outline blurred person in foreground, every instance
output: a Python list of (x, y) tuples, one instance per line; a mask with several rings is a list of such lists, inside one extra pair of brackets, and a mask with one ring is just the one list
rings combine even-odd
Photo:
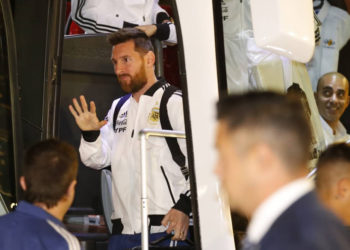
[(33, 146), (27, 151), (25, 159), (25, 165), (23, 169), (23, 176), (20, 177), (20, 184), (24, 192), (24, 200), (20, 201), (15, 211), (4, 216), (0, 217), (0, 249), (23, 250), (27, 249), (32, 250), (48, 249), (53, 250), (57, 249), (77, 250), (81, 248), (76, 237), (66, 230), (62, 222), (64, 216), (71, 205), (74, 198), (76, 181), (78, 166), (78, 158), (77, 153), (73, 147), (69, 144), (55, 139), (49, 139), (38, 143)]
[(309, 249), (350, 249), (350, 239), (344, 227), (340, 221), (320, 204), (314, 191), (312, 182), (306, 179), (307, 167), (310, 155), (311, 132), (300, 101), (278, 94), (270, 92), (253, 93), (231, 96), (219, 102), (217, 108), (218, 115), (217, 140), (217, 146), (219, 153), (216, 171), (222, 182), (223, 186), (228, 193), (232, 210), (245, 214), (250, 218), (246, 237), (243, 243), (243, 250), (253, 249), (268, 250)]

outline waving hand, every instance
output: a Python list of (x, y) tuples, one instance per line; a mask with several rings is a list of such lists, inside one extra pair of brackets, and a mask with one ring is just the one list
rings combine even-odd
[(108, 122), (104, 120), (100, 121), (99, 120), (96, 114), (96, 107), (94, 102), (92, 100), (90, 103), (90, 111), (84, 96), (82, 94), (80, 97), (81, 106), (75, 97), (74, 99), (73, 97), (73, 105), (69, 105), (69, 109), (72, 115), (74, 116), (76, 123), (81, 130), (84, 131), (98, 130)]

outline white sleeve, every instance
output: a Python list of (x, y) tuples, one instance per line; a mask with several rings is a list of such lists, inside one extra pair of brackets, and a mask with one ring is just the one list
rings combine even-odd
[(111, 151), (112, 141), (114, 137), (113, 124), (113, 120), (114, 110), (119, 99), (113, 102), (112, 106), (107, 115), (106, 118), (109, 122), (100, 129), (100, 134), (96, 140), (91, 142), (86, 141), (82, 136), (81, 141), (79, 149), (81, 159), (84, 164), (89, 167), (96, 169), (100, 169), (105, 167), (111, 164), (111, 157), (110, 159)]
[[(169, 120), (173, 130), (181, 131), (185, 132), (184, 114), (183, 109), (183, 104), (182, 95), (181, 91), (176, 91), (170, 98), (167, 105)], [(187, 151), (186, 140), (184, 139), (178, 139), (178, 142), (181, 150), (184, 155), (185, 155), (186, 159), (186, 165), (188, 168), (188, 162)], [(190, 197), (190, 193), (189, 191), (190, 189), (189, 178), (187, 179), (186, 188), (184, 192), (183, 192), (186, 196)]]
[(341, 27), (339, 30), (339, 34), (341, 34), (339, 38), (339, 45), (341, 49), (347, 43), (350, 38), (350, 16), (347, 12), (343, 11), (342, 16)]
[[(177, 44), (177, 39), (176, 28), (174, 24), (172, 22), (169, 26), (170, 31), (169, 36), (165, 41), (172, 44)], [(157, 23), (157, 15), (162, 12), (166, 13), (169, 17), (169, 14), (162, 8), (157, 4), (154, 4), (152, 15), (152, 23), (155, 24)]]
[[(78, 24), (86, 33), (107, 33), (114, 32), (123, 27), (123, 22), (122, 18), (116, 16), (115, 11), (109, 6), (114, 5), (113, 2), (108, 2), (111, 0), (84, 0), (86, 1), (78, 0), (71, 0), (71, 14), (72, 20)], [(114, 6), (117, 8), (119, 6)]]
[[(167, 104), (168, 114), (170, 123), (174, 131), (175, 130), (185, 132), (184, 115), (183, 111), (183, 107), (182, 94), (177, 94), (182, 92), (176, 91), (170, 98)], [(187, 157), (186, 140), (182, 139), (178, 139), (180, 147), (182, 151), (185, 155), (187, 159)]]
[[(350, 15), (344, 10), (340, 8), (333, 6), (331, 6), (327, 16), (323, 24), (326, 27), (324, 31), (324, 35), (329, 36), (333, 35), (336, 40), (336, 44), (335, 45), (338, 50), (342, 50), (340, 49), (347, 43), (350, 38)], [(321, 35), (321, 39), (326, 38)], [(321, 26), (321, 33), (322, 31), (322, 24)]]
[(166, 41), (172, 44), (177, 44), (177, 39), (176, 28), (174, 23), (173, 23), (169, 24), (169, 26), (170, 32), (169, 37)]

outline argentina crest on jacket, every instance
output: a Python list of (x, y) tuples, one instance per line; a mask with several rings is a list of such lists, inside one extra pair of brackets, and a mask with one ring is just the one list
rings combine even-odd
[(148, 123), (151, 125), (156, 125), (159, 121), (160, 117), (159, 112), (159, 108), (158, 106), (154, 106), (149, 114), (148, 119)]

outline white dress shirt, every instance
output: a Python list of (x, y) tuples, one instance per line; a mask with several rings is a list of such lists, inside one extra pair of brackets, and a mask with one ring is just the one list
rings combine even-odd
[[(322, 8), (319, 11), (317, 15), (322, 24), (320, 28), (320, 37), (321, 35), (320, 45), (316, 46), (313, 58), (307, 64), (307, 66), (313, 90), (316, 91), (318, 79), (324, 74), (330, 72), (336, 72), (338, 68), (339, 51), (346, 45), (350, 37), (350, 15), (342, 9), (331, 5), (328, 1), (324, 1)], [(315, 0), (314, 4), (317, 4)]]
[(334, 143), (349, 142), (350, 140), (350, 136), (347, 132), (345, 128), (341, 122), (340, 121), (338, 122), (335, 130), (335, 134), (334, 135), (333, 130), (325, 120), (320, 116), (322, 126), (325, 140), (326, 147), (327, 146)]

